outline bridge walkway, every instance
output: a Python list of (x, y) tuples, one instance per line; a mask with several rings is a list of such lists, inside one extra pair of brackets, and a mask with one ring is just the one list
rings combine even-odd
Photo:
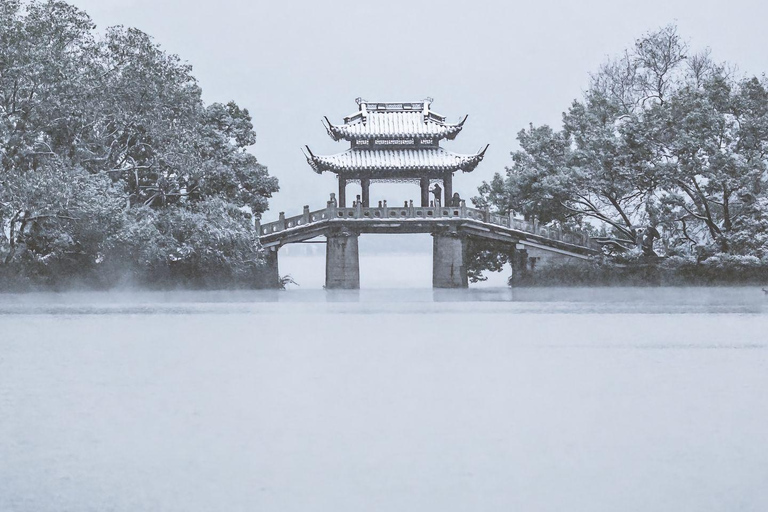
[(467, 287), (465, 259), (468, 239), (492, 240), (507, 246), (517, 255), (514, 259), (525, 271), (527, 264), (544, 257), (587, 259), (600, 252), (600, 246), (583, 231), (568, 232), (544, 226), (511, 216), (494, 214), (488, 211), (469, 207), (462, 201), (461, 206), (422, 207), (408, 206), (356, 207), (340, 208), (330, 201), (324, 209), (312, 211), (306, 205), (302, 214), (288, 218), (281, 212), (277, 221), (264, 224), (257, 223), (261, 246), (268, 250), (268, 261), (273, 266), (277, 280), (277, 251), (283, 245), (302, 242), (321, 236), (326, 236), (326, 288), (359, 288), (359, 270), (357, 236), (366, 233), (430, 233), (434, 239), (433, 262), (433, 286), (438, 287)]

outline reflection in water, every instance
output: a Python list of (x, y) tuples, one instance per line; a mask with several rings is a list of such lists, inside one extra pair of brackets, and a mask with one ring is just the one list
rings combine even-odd
[[(440, 289), (305, 290), (301, 289), (244, 291), (111, 292), (0, 294), (0, 315), (113, 314), (250, 314), (317, 312), (337, 312), (331, 304), (346, 303), (344, 311), (350, 313), (397, 312), (406, 314), (429, 312), (435, 313), (467, 310), (462, 304), (475, 304), (469, 308), (476, 313), (606, 314), (625, 313), (648, 314), (750, 313), (757, 314), (765, 312), (768, 300), (758, 287), (666, 288), (504, 288)], [(277, 304), (296, 304), (295, 308), (287, 310)]]

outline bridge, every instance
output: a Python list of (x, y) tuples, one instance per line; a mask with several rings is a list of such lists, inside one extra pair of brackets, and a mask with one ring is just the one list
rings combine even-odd
[[(408, 102), (371, 102), (357, 97), (358, 111), (344, 118), (344, 124), (333, 124), (325, 117), (327, 134), (335, 141), (348, 141), (349, 149), (334, 155), (317, 155), (307, 146), (305, 156), (310, 167), (317, 173), (330, 172), (338, 178), (338, 201), (334, 193), (323, 210), (311, 211), (306, 205), (301, 215), (288, 218), (281, 212), (277, 221), (257, 226), (261, 246), (266, 249), (270, 285), (279, 287), (278, 250), (282, 245), (307, 242), (316, 237), (326, 237), (326, 289), (358, 289), (360, 280), (358, 241), (360, 233), (430, 233), (433, 238), (433, 286), (437, 288), (460, 288), (468, 286), (467, 261), (468, 247), (473, 240), (494, 241), (510, 254), (514, 276), (522, 276), (534, 266), (548, 260), (569, 258), (586, 259), (600, 251), (598, 245), (583, 232), (564, 232), (516, 218), (467, 207), (458, 193), (453, 191), (453, 177), (456, 172), (471, 173), (483, 159), (488, 146), (472, 154), (454, 153), (441, 146), (441, 141), (454, 139), (462, 131), (467, 115), (459, 123), (451, 123), (431, 109), (432, 98)], [(380, 182), (418, 183), (420, 206), (408, 201), (401, 207), (389, 207), (384, 199), (371, 207), (371, 184)], [(347, 184), (360, 183), (360, 193), (349, 209), (346, 202)]]
[(359, 203), (352, 207), (340, 207), (332, 199), (324, 209), (312, 211), (306, 205), (301, 215), (286, 217), (281, 211), (278, 221), (257, 225), (261, 245), (266, 251), (270, 279), (276, 287), (279, 282), (278, 249), (286, 244), (306, 242), (318, 237), (325, 237), (326, 249), (326, 268), (325, 285), (327, 289), (358, 289), (360, 280), (358, 238), (360, 234), (387, 233), (430, 233), (433, 238), (433, 288), (463, 288), (468, 286), (467, 267), (467, 245), (472, 239), (496, 242), (509, 251), (515, 274), (523, 275), (537, 264), (547, 261), (573, 258), (585, 260), (600, 252), (599, 245), (584, 232), (566, 232), (516, 218), (469, 207), (462, 200), (459, 206), (438, 206), (366, 207)]

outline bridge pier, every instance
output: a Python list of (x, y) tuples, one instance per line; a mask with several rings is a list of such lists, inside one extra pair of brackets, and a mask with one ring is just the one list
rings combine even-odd
[(466, 253), (466, 239), (455, 233), (435, 233), (433, 236), (433, 288), (468, 288), (468, 279), (465, 259)]
[(325, 289), (360, 289), (359, 268), (358, 234), (344, 230), (331, 232), (326, 235), (327, 240), (326, 247), (326, 270)]
[(529, 269), (528, 252), (524, 244), (517, 244), (511, 254), (512, 278), (513, 283), (520, 283), (528, 276), (530, 268)]
[(264, 284), (266, 288), (276, 289), (280, 288), (280, 279), (278, 263), (278, 247), (272, 247), (265, 250), (264, 253), (265, 259)]

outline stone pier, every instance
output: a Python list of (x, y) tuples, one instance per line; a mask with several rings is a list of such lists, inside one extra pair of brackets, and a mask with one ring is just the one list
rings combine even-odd
[(522, 282), (528, 277), (530, 268), (529, 265), (529, 258), (526, 246), (522, 244), (516, 244), (516, 245), (511, 254), (512, 278), (512, 282), (517, 284)]
[(343, 231), (329, 232), (327, 236), (326, 251), (326, 289), (360, 289), (358, 238), (358, 234), (345, 230)]
[(468, 288), (468, 278), (465, 260), (466, 252), (466, 239), (455, 233), (435, 233), (433, 236), (433, 288)]
[(265, 280), (264, 284), (266, 288), (271, 288), (275, 289), (280, 288), (280, 279), (278, 263), (278, 247), (272, 247), (264, 251), (265, 259), (265, 273), (264, 271)]

